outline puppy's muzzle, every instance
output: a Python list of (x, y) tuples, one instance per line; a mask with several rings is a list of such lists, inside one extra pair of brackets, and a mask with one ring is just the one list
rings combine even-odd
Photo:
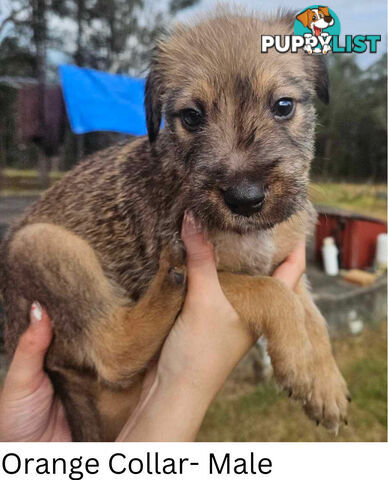
[(259, 212), (262, 208), (264, 203), (265, 195), (263, 186), (259, 183), (255, 183), (245, 180), (227, 189), (222, 191), (222, 193), (225, 203), (232, 212), (241, 215), (248, 217)]

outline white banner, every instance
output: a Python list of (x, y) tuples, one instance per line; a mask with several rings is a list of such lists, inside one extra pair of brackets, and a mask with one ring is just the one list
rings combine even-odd
[(27, 444), (2, 443), (0, 447), (0, 479), (45, 479), (71, 480), (168, 479), (175, 478), (188, 480), (217, 479), (251, 479), (268, 478), (272, 480), (388, 480), (388, 443), (382, 443), (137, 443), (61, 444), (57, 443)]

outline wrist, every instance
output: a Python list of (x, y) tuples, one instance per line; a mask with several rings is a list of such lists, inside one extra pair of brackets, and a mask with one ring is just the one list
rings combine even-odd
[(234, 366), (229, 366), (225, 361), (226, 365), (221, 366), (218, 362), (208, 362), (207, 366), (192, 364), (185, 368), (171, 369), (158, 368), (157, 376), (158, 380), (158, 392), (163, 394), (168, 392), (183, 396), (191, 402), (196, 402), (209, 407), (214, 398), (222, 387)]
[(214, 396), (212, 391), (197, 385), (183, 376), (179, 376), (174, 379), (168, 375), (164, 375), (158, 372), (151, 387), (139, 406), (135, 418), (131, 418), (117, 440), (120, 441), (194, 441), (207, 410)]

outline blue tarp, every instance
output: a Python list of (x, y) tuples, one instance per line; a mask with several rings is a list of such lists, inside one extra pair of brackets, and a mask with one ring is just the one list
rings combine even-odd
[(121, 75), (116, 75), (70, 65), (61, 65), (59, 69), (64, 98), (72, 130), (77, 134), (81, 134), (92, 131), (112, 131), (136, 135), (146, 135), (146, 124), (144, 108), (144, 86), (145, 80)]

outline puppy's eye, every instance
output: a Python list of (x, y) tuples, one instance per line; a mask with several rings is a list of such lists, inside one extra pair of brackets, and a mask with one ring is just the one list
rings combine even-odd
[(273, 111), (275, 118), (284, 119), (291, 118), (294, 112), (294, 103), (293, 99), (289, 98), (280, 98), (275, 104), (273, 108)]
[(203, 120), (201, 113), (196, 110), (192, 109), (185, 109), (180, 112), (180, 116), (183, 127), (190, 131), (194, 131), (195, 130), (202, 124)]
[(313, 15), (312, 19), (314, 20), (318, 20), (317, 19), (316, 15)]

